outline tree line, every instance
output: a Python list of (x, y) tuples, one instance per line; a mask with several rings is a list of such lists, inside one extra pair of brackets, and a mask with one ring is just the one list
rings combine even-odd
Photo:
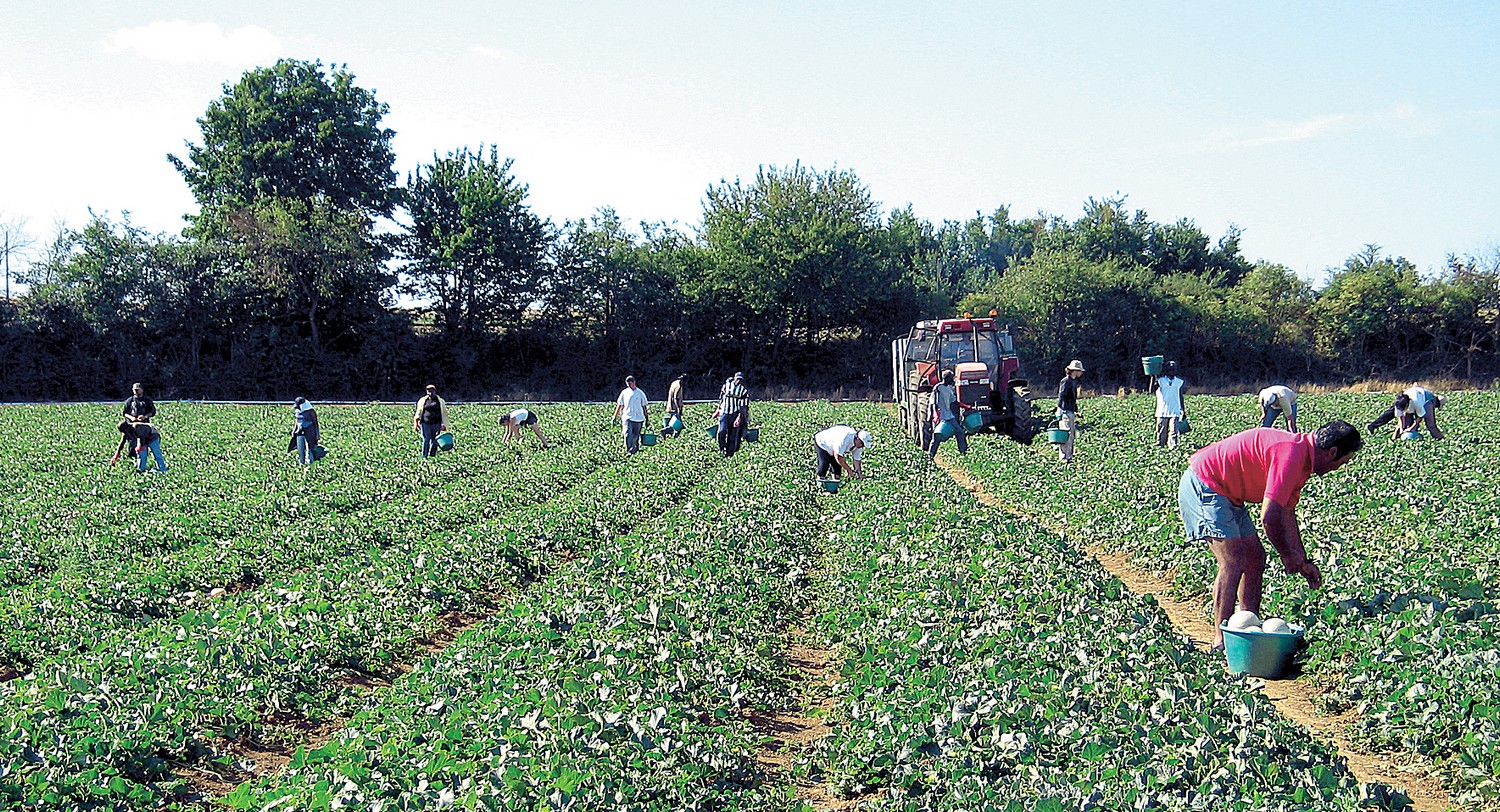
[[(1315, 289), (1282, 265), (1243, 257), (1236, 228), (1214, 241), (1190, 220), (1159, 224), (1118, 197), (1088, 200), (1080, 218), (1016, 217), (1003, 205), (964, 221), (929, 222), (907, 207), (886, 212), (852, 171), (768, 166), (750, 180), (720, 181), (705, 192), (702, 221), (691, 229), (662, 223), (629, 229), (610, 208), (558, 226), (528, 207), (528, 191), (495, 146), (460, 146), (398, 179), (384, 105), (343, 67), (287, 59), (243, 74), (200, 117), (201, 141), (169, 157), (199, 203), (181, 234), (151, 234), (122, 217), (94, 216), (80, 229), (65, 229), (15, 275), (27, 288), (0, 308), (0, 350), (9, 359), (0, 397), (26, 400), (112, 397), (138, 379), (160, 396), (190, 398), (406, 398), (433, 380), (451, 397), (578, 399), (610, 394), (628, 372), (647, 384), (685, 373), (701, 392), (740, 368), (759, 384), (823, 393), (879, 394), (889, 391), (889, 344), (919, 319), (995, 311), (1013, 329), (1027, 374), (1050, 382), (1070, 358), (1081, 357), (1101, 385), (1139, 385), (1138, 357), (1158, 353), (1179, 359), (1194, 381), (1339, 381), (1375, 377), (1447, 377), (1489, 382), (1500, 372), (1500, 257), (1454, 257), (1434, 276), (1367, 245)], [(12, 246), (26, 243), (6, 231), (7, 284)]]

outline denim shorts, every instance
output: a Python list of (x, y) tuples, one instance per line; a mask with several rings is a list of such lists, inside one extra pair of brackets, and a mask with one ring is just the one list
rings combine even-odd
[(1225, 539), (1257, 536), (1257, 531), (1246, 507), (1234, 504), (1227, 498), (1211, 490), (1192, 470), (1188, 469), (1181, 478), (1179, 489), (1179, 509), (1187, 539), (1193, 541), (1208, 539)]

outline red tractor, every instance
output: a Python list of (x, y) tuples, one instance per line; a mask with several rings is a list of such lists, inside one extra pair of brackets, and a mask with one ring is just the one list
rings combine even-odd
[(944, 370), (953, 369), (959, 401), (975, 408), (969, 420), (980, 423), (968, 433), (986, 432), (1003, 434), (1020, 443), (1029, 445), (1037, 433), (1028, 381), (1018, 377), (1020, 363), (1008, 328), (997, 328), (995, 318), (973, 318), (966, 314), (963, 318), (921, 321), (911, 331), (909, 336), (892, 342), (895, 399), (904, 429), (925, 451), (930, 449), (934, 429), (932, 391)]

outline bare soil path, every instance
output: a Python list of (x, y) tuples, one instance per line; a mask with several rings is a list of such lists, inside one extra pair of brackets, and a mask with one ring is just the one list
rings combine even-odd
[(795, 760), (833, 732), (827, 720), (835, 704), (829, 692), (833, 681), (832, 652), (819, 646), (803, 628), (794, 628), (789, 631), (784, 657), (790, 666), (800, 694), (797, 708), (750, 713), (751, 724), (765, 737), (765, 742), (756, 754), (756, 763), (770, 776), (792, 779), (796, 798), (817, 810), (837, 811), (855, 809), (859, 800), (836, 798), (821, 780), (793, 775), (793, 765)]
[[(1411, 799), (1414, 812), (1447, 812), (1453, 808), (1448, 792), (1430, 771), (1430, 766), (1398, 754), (1368, 752), (1355, 745), (1347, 733), (1356, 716), (1352, 711), (1334, 716), (1317, 714), (1313, 701), (1325, 691), (1307, 679), (1252, 680), (1252, 684), (1287, 718), (1297, 723), (1314, 736), (1333, 743), (1357, 779), (1367, 783), (1380, 783), (1403, 790)], [(1202, 602), (1178, 600), (1172, 596), (1172, 578), (1135, 569), (1124, 555), (1082, 545), (1070, 530), (1032, 516), (985, 491), (982, 482), (941, 454), (937, 464), (983, 503), (1042, 526), (1076, 544), (1134, 593), (1153, 596), (1175, 628), (1206, 654), (1212, 645), (1212, 628)]]

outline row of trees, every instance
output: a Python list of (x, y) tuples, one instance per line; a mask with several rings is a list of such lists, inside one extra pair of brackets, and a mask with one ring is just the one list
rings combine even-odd
[[(18, 274), (28, 290), (0, 310), (0, 349), (11, 360), (0, 397), (28, 399), (109, 397), (137, 378), (178, 397), (404, 397), (430, 379), (454, 395), (577, 398), (607, 394), (627, 371), (651, 381), (684, 371), (706, 386), (737, 368), (764, 384), (821, 391), (886, 392), (890, 342), (920, 318), (994, 309), (1013, 326), (1031, 374), (1048, 379), (1071, 357), (1081, 357), (1106, 385), (1138, 383), (1137, 357), (1160, 352), (1184, 360), (1197, 380), (1322, 379), (1443, 375), (1481, 379), (1500, 374), (1500, 260), (1456, 257), (1435, 279), (1368, 246), (1316, 291), (1284, 267), (1243, 258), (1237, 230), (1213, 241), (1190, 221), (1157, 224), (1119, 198), (1088, 201), (1081, 218), (1015, 217), (1004, 206), (962, 222), (930, 223), (907, 208), (885, 213), (853, 172), (765, 167), (750, 181), (722, 182), (707, 189), (702, 222), (690, 231), (658, 224), (631, 231), (609, 210), (556, 226), (530, 211), (525, 187), (496, 147), (457, 148), (397, 180), (385, 105), (342, 68), (289, 60), (244, 74), (199, 120), (203, 141), (170, 158), (199, 202), (181, 235), (149, 234), (124, 218), (95, 217), (80, 230), (66, 230)], [(5, 259), (25, 240), (8, 228)]]

